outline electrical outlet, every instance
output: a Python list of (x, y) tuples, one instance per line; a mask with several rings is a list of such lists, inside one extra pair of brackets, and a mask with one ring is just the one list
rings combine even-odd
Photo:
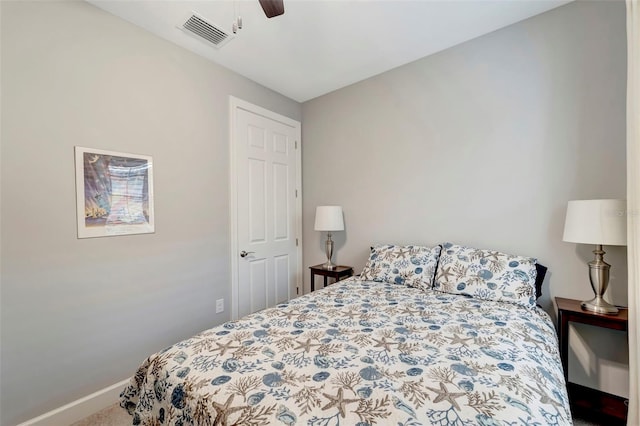
[(220, 299), (216, 300), (216, 313), (220, 313), (224, 312), (224, 299)]

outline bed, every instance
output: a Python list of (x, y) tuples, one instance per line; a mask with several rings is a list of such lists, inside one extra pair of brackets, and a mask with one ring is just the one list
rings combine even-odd
[[(394, 268), (401, 280), (371, 280), (371, 257), (369, 271), (290, 301), (210, 329), (152, 355), (144, 361), (121, 394), (121, 404), (132, 416), (133, 424), (260, 425), (567, 425), (572, 423), (555, 329), (548, 315), (538, 307), (447, 292), (443, 284), (437, 290), (434, 282), (422, 288), (407, 282), (407, 275)], [(417, 269), (410, 255), (404, 260)]]

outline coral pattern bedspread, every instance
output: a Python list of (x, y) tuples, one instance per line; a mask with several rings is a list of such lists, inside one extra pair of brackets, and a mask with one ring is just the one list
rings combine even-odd
[(122, 393), (121, 405), (133, 415), (133, 424), (222, 425), (566, 425), (572, 424), (555, 331), (549, 316), (540, 309), (528, 309), (511, 303), (482, 301), (462, 296), (351, 278), (310, 294), (211, 329), (172, 346), (148, 358)]

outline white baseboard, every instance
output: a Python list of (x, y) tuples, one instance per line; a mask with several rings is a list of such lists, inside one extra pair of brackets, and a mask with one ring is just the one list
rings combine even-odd
[(54, 425), (58, 426), (69, 425), (118, 402), (120, 393), (130, 380), (126, 379), (122, 381), (53, 410), (16, 426), (50, 426)]

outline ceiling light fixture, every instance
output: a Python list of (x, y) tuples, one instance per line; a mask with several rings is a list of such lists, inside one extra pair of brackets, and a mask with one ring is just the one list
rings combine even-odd
[(237, 7), (237, 2), (234, 2), (234, 16), (236, 16), (232, 24), (232, 30), (234, 34), (236, 34), (238, 30), (243, 28), (243, 24), (241, 15), (238, 14)]

